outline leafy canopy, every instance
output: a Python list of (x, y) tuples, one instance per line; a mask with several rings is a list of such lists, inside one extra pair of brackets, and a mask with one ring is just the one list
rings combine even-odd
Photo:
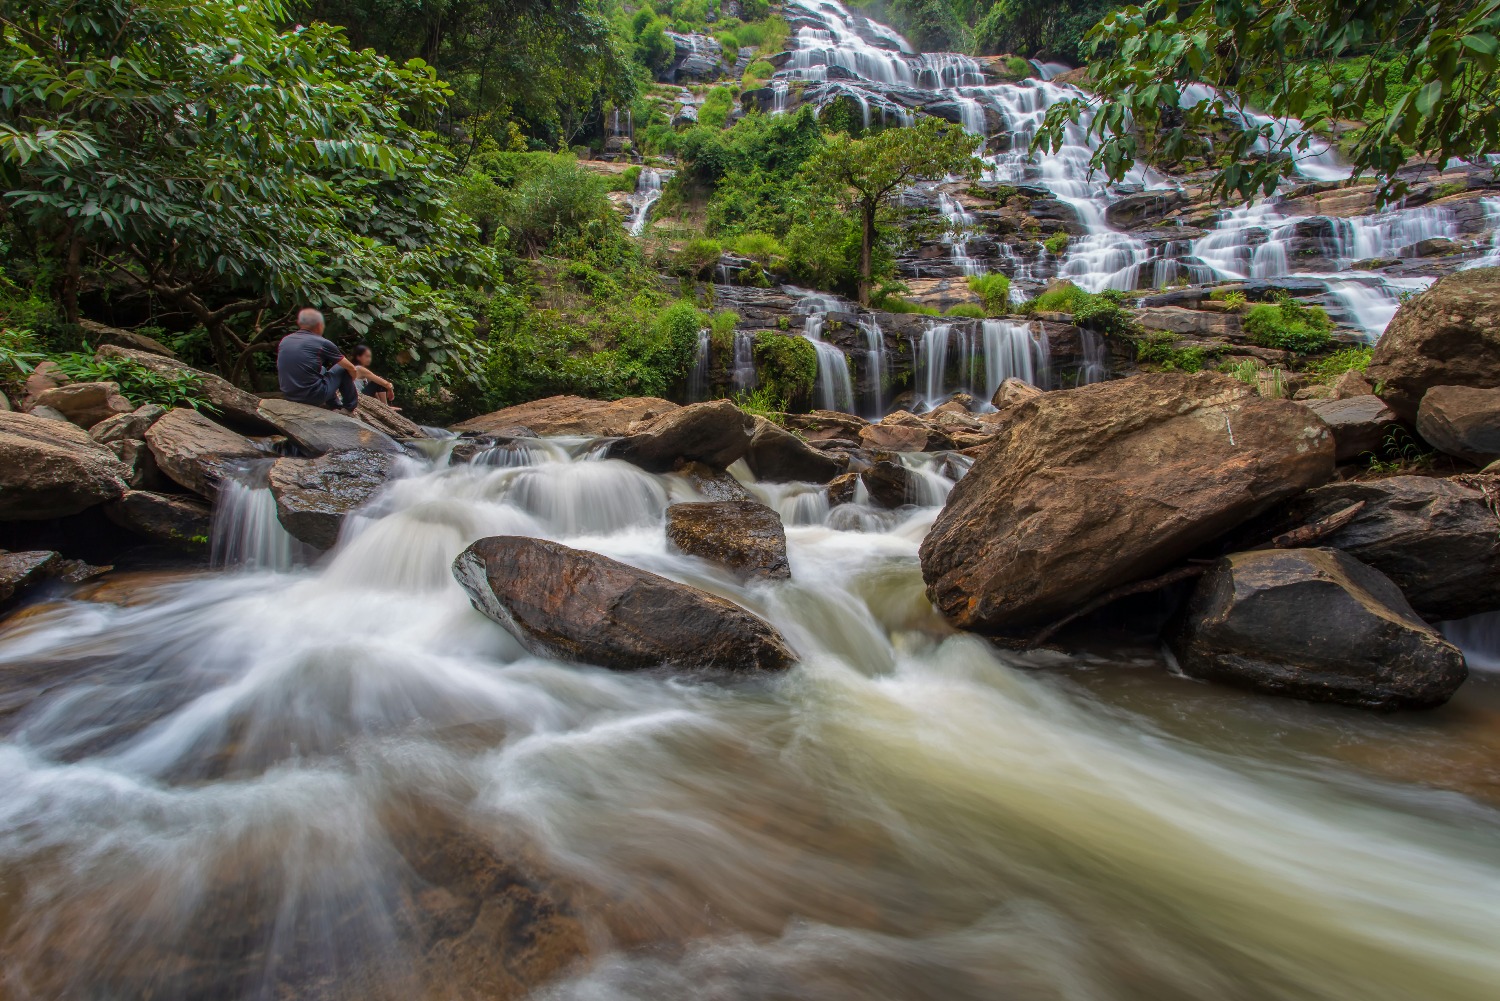
[[(1399, 197), (1406, 189), (1395, 173), (1412, 157), (1474, 159), (1500, 147), (1500, 0), (1218, 0), (1202, 3), (1152, 0), (1111, 14), (1090, 32), (1086, 46), (1095, 55), (1089, 69), (1101, 101), (1076, 100), (1054, 104), (1036, 141), (1058, 147), (1067, 124), (1092, 111), (1089, 130), (1103, 140), (1093, 160), (1111, 179), (1120, 180), (1141, 154), (1142, 132), (1158, 131), (1163, 154), (1175, 159), (1195, 136), (1227, 121), (1241, 125), (1219, 144), (1215, 193), (1243, 199), (1270, 193), (1295, 171), (1295, 160), (1313, 153), (1318, 134), (1355, 122), (1346, 153), (1357, 173), (1372, 173), (1383, 182), (1385, 197)], [(1301, 120), (1287, 129), (1272, 123), (1251, 125), (1238, 95), (1262, 96), (1268, 115)], [(1213, 91), (1183, 87), (1189, 83), (1207, 84)]]

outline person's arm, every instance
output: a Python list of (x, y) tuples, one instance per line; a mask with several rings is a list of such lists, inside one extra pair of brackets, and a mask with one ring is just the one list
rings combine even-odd
[(348, 371), (352, 377), (358, 377), (357, 367), (344, 356), (340, 355), (335, 363), (339, 367), (341, 367)]

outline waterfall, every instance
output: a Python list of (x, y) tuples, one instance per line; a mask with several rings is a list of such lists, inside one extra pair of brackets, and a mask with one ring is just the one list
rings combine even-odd
[(214, 567), (253, 570), (285, 571), (292, 568), (302, 547), (283, 527), (278, 518), (276, 502), (267, 483), (273, 459), (249, 464), (221, 482), (214, 507), (210, 540), (210, 561)]
[(884, 332), (872, 318), (860, 321), (860, 327), (866, 338), (865, 367), (866, 375), (865, 412), (877, 421), (885, 412), (883, 394), (888, 368)]
[(672, 176), (672, 171), (662, 171), (649, 167), (643, 167), (638, 175), (636, 190), (627, 198), (630, 211), (627, 221), (627, 230), (631, 236), (642, 236), (648, 221), (651, 209), (661, 197), (664, 182)]
[(1493, 267), (1500, 266), (1500, 197), (1488, 197), (1480, 200), (1487, 228), (1491, 231), (1490, 250), (1481, 257), (1464, 265), (1464, 269), (1483, 267)]
[(928, 327), (922, 338), (917, 357), (915, 379), (923, 409), (932, 410), (960, 391), (966, 393), (986, 405), (1006, 378), (1017, 378), (1045, 389), (1051, 384), (1050, 350), (1045, 335), (1029, 321), (991, 319), (979, 322), (977, 332), (973, 323), (937, 323)]
[(1045, 334), (1028, 322), (999, 319), (983, 321), (984, 370), (986, 378), (982, 401), (986, 403), (991, 400), (1003, 381), (1008, 378), (1016, 378), (1045, 389), (1051, 384), (1050, 351)]
[(845, 305), (834, 297), (815, 294), (809, 294), (802, 299), (797, 309), (805, 314), (803, 336), (813, 344), (817, 355), (817, 384), (815, 392), (815, 406), (819, 409), (854, 413), (855, 396), (847, 358), (838, 347), (822, 340), (822, 333), (827, 313)]
[(737, 331), (734, 336), (733, 363), (731, 374), (731, 382), (735, 396), (747, 394), (757, 387), (757, 376), (754, 358), (754, 334), (747, 331)]
[(1085, 385), (1106, 381), (1108, 377), (1108, 348), (1102, 336), (1089, 328), (1079, 328), (1080, 332), (1083, 361), (1078, 372), (1078, 384)]
[(949, 245), (953, 263), (961, 275), (968, 276), (983, 274), (984, 270), (981, 264), (968, 255), (968, 241), (974, 234), (975, 219), (956, 199), (945, 193), (939, 192), (937, 196), (939, 210), (948, 225), (942, 241)]
[(693, 366), (689, 373), (688, 379), (687, 394), (689, 402), (700, 402), (708, 399), (712, 359), (710, 329), (705, 327), (698, 332)]
[(922, 336), (916, 364), (916, 382), (919, 388), (921, 401), (925, 409), (933, 409), (947, 399), (948, 395), (945, 378), (947, 366), (949, 341), (955, 326), (949, 322), (930, 325)]

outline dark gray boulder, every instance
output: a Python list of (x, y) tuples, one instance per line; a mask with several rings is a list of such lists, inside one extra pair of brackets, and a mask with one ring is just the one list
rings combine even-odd
[(826, 483), (846, 470), (848, 461), (844, 456), (835, 456), (811, 447), (795, 435), (767, 420), (758, 419), (745, 457), (748, 466), (758, 479), (768, 482), (803, 482)]
[(155, 458), (158, 468), (176, 483), (208, 499), (216, 497), (221, 482), (247, 461), (267, 457), (267, 452), (248, 438), (222, 426), (195, 410), (187, 408), (176, 408), (156, 420), (146, 432), (145, 439)]
[(731, 602), (594, 553), (535, 538), (502, 536), (482, 539), (465, 550), (453, 563), (453, 575), (470, 595), (475, 608), (507, 629), (525, 648), (538, 655), (621, 670), (639, 670), (664, 666), (742, 670), (779, 670), (790, 666), (796, 658), (774, 627)]
[(199, 547), (207, 545), (211, 530), (212, 512), (209, 505), (197, 497), (180, 494), (169, 494), (143, 490), (129, 490), (119, 500), (104, 506), (103, 511), (110, 520), (121, 527), (152, 540), (185, 547)]
[(1343, 552), (1326, 549), (1262, 550), (1235, 554), (1219, 561), (1198, 583), (1179, 627), (1168, 639), (1183, 671), (1188, 675), (1275, 695), (1382, 710), (1435, 707), (1447, 701), (1468, 675), (1462, 654), (1416, 615), (1393, 581)]
[(1441, 451), (1479, 466), (1484, 466), (1500, 458), (1500, 388), (1491, 389), (1459, 386), (1438, 386), (1430, 389), (1423, 395), (1418, 409), (1417, 428), (1423, 439)]
[(269, 399), (261, 402), (258, 412), (264, 420), (274, 425), (312, 457), (334, 452), (359, 450), (383, 452), (392, 455), (403, 454), (403, 449), (389, 435), (340, 411), (317, 407), (281, 399)]
[(1306, 401), (1305, 405), (1323, 419), (1333, 433), (1337, 463), (1349, 462), (1368, 452), (1379, 453), (1385, 437), (1398, 423), (1397, 415), (1380, 398), (1373, 395), (1361, 395), (1342, 399), (1322, 399)]
[(386, 482), (391, 470), (392, 456), (378, 451), (345, 451), (310, 459), (284, 458), (277, 460), (270, 472), (269, 485), (276, 502), (278, 519), (290, 535), (320, 550), (331, 549), (336, 542), (346, 516), (369, 501)]

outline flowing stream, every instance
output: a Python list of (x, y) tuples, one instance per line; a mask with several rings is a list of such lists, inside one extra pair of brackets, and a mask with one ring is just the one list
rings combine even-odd
[[(544, 884), (568, 887), (587, 959), (551, 981), (544, 996), (566, 1000), (746, 998), (1490, 1000), (1500, 974), (1500, 697), (1482, 672), (1442, 711), (1387, 717), (1252, 696), (1171, 676), (1152, 650), (1117, 641), (1102, 653), (1021, 658), (945, 628), (924, 598), (916, 551), (961, 463), (940, 455), (910, 457), (923, 485), (909, 508), (834, 507), (813, 484), (748, 484), (786, 520), (792, 580), (751, 586), (668, 547), (662, 528), (667, 504), (697, 498), (689, 481), (604, 459), (587, 439), (535, 440), (490, 462), (448, 468), (411, 461), (316, 567), (129, 579), (27, 611), (1, 633), (0, 934), (6, 998), (518, 997), (471, 987), (477, 971), (517, 968), (552, 941), (502, 931), (547, 910), (487, 911), (518, 891), (472, 859), (523, 858)], [(610, 672), (533, 657), (470, 605), (448, 566), (470, 540), (507, 532), (561, 540), (726, 596), (774, 623), (802, 658), (782, 676)], [(255, 504), (242, 503), (238, 530), (257, 533)]]

